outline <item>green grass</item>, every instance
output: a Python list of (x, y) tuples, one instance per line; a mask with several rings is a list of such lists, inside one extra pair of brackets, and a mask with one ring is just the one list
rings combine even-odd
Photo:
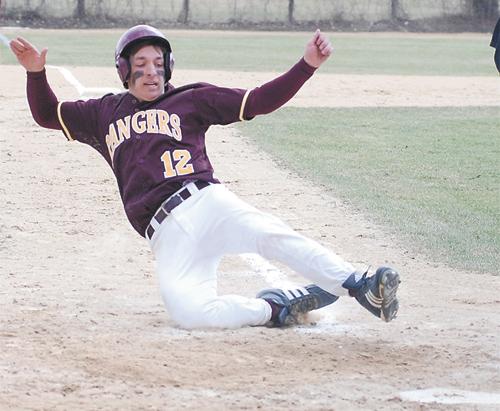
[(392, 228), (413, 251), (422, 251), (452, 266), (470, 270), (496, 273), (500, 262), (500, 150), (500, 120), (498, 108), (379, 108), (339, 109), (306, 109), (288, 108), (239, 126), (242, 132), (249, 135), (278, 160), (298, 173), (333, 190), (335, 195), (346, 200), (380, 223)]
[[(453, 75), (457, 76), (486, 75), (495, 76), (496, 72), (492, 64), (493, 49), (489, 47), (489, 35), (467, 35), (425, 36), (419, 37), (400, 34), (391, 37), (367, 33), (354, 36), (337, 33), (329, 33), (335, 49), (332, 60), (320, 69), (325, 73), (427, 75)], [(165, 30), (172, 44), (176, 58), (177, 67), (188, 69), (211, 69), (233, 71), (284, 71), (301, 56), (311, 33), (230, 32), (176, 31)], [(20, 34), (39, 47), (49, 46), (49, 64), (70, 66), (79, 65), (112, 67), (114, 63), (114, 47), (122, 30), (90, 31), (52, 30), (14, 30), (0, 29), (0, 33), (10, 38)], [(0, 44), (0, 64), (15, 64), (14, 57)]]

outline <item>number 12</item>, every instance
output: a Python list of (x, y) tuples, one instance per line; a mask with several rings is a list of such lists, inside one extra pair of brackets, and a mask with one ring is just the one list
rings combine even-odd
[(189, 151), (182, 149), (172, 151), (167, 150), (161, 157), (165, 170), (163, 174), (165, 178), (168, 178), (180, 175), (185, 175), (193, 173), (194, 171), (193, 165), (188, 162), (191, 160), (191, 155)]

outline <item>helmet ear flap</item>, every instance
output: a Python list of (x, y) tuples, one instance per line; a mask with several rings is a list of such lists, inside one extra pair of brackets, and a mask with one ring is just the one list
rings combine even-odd
[(129, 59), (125, 57), (120, 56), (117, 60), (116, 67), (118, 71), (120, 79), (122, 79), (123, 85), (125, 89), (128, 89), (128, 78), (130, 74), (131, 69)]
[(172, 52), (170, 52), (169, 55), (169, 63), (170, 71), (172, 74), (174, 67), (175, 61), (174, 56)]
[(171, 78), (174, 66), (175, 60), (172, 52), (167, 51), (164, 57), (165, 57), (164, 68), (165, 66), (165, 83), (167, 83)]

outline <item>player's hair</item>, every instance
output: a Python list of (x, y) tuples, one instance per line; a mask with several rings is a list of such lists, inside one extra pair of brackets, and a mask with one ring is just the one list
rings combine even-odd
[(142, 48), (149, 45), (153, 46), (156, 48), (161, 50), (164, 55), (167, 51), (166, 48), (160, 43), (150, 40), (145, 40), (135, 43), (126, 50), (126, 52), (122, 53), (122, 56), (130, 59), (133, 56)]

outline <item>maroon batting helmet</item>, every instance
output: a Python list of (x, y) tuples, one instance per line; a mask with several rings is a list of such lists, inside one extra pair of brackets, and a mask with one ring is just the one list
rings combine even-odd
[(170, 44), (166, 37), (157, 29), (148, 25), (137, 25), (126, 31), (120, 38), (117, 43), (115, 51), (115, 64), (120, 78), (125, 88), (128, 89), (128, 81), (131, 69), (129, 58), (132, 47), (140, 43), (159, 45), (164, 51), (165, 84), (170, 80), (174, 64), (174, 60)]

